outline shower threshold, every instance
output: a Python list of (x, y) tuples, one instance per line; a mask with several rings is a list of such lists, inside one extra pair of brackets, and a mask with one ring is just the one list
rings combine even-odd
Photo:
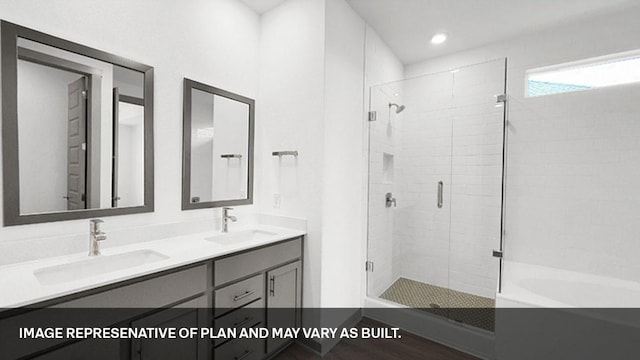
[(403, 278), (399, 278), (381, 294), (379, 298), (445, 317), (464, 324), (493, 332), (495, 319), (495, 300), (480, 296)]

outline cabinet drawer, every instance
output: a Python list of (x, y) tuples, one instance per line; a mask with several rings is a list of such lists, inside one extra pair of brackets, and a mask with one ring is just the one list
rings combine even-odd
[(214, 349), (214, 360), (258, 360), (263, 358), (265, 350), (264, 339), (234, 339)]
[[(265, 317), (265, 303), (264, 299), (260, 299), (220, 317), (214, 320), (214, 327), (216, 332), (221, 328), (235, 328), (239, 329), (252, 327), (259, 323), (264, 323)], [(214, 339), (214, 345), (216, 346), (226, 341), (228, 339)]]
[(55, 305), (55, 307), (76, 308), (156, 308), (163, 307), (189, 297), (206, 291), (207, 268), (205, 264), (199, 266), (128, 285)]
[(260, 299), (264, 297), (264, 275), (262, 274), (256, 276), (239, 282), (214, 291), (215, 307), (215, 316), (219, 316), (230, 309), (241, 307), (257, 299)]
[(214, 262), (214, 286), (218, 286), (235, 280), (267, 269), (299, 258), (301, 257), (302, 246), (301, 237), (293, 240), (284, 242), (279, 244), (244, 253), (224, 258)]

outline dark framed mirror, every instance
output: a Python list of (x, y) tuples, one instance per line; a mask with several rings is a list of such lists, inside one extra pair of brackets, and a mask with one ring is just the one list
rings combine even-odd
[(2, 20), (1, 30), (3, 191), (5, 226), (149, 212), (154, 211), (153, 110), (153, 67), (11, 23)]
[(255, 100), (189, 79), (184, 79), (183, 116), (183, 171), (182, 210), (253, 204), (254, 135)]

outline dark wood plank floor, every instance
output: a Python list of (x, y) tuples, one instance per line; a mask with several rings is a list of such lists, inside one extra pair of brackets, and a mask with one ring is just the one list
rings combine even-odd
[[(329, 360), (367, 360), (371, 359), (388, 360), (394, 360), (398, 359), (407, 360), (477, 360), (477, 358), (442, 345), (406, 332), (401, 332), (402, 336), (398, 339), (343, 339), (327, 354), (322, 358), (306, 347), (296, 343), (285, 350), (274, 359), (279, 360), (314, 360), (318, 359)], [(389, 326), (364, 317), (357, 327), (387, 327)]]

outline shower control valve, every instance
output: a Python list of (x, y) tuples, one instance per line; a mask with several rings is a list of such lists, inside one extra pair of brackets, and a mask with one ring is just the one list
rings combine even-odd
[(397, 207), (396, 200), (393, 196), (391, 192), (387, 193), (385, 199), (386, 199), (385, 206), (388, 208), (393, 207)]

